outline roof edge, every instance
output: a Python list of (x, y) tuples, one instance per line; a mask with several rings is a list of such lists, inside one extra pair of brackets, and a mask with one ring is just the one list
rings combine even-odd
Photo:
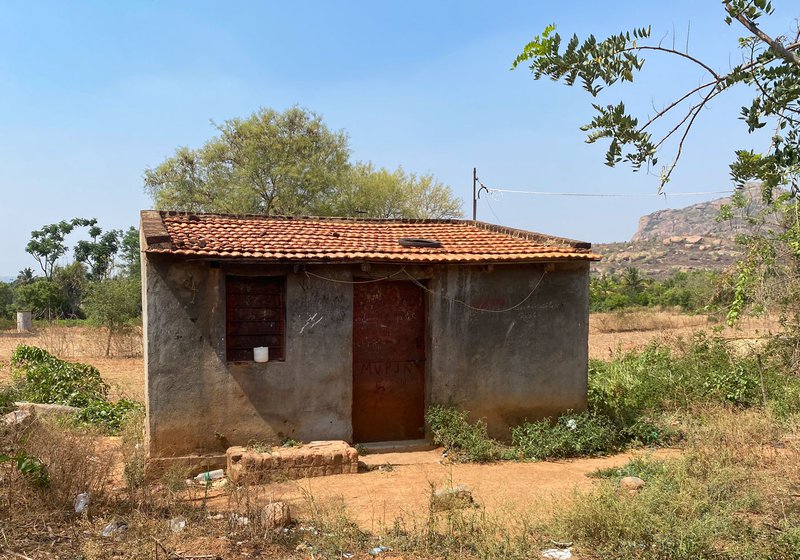
[(530, 240), (540, 243), (546, 246), (564, 246), (577, 249), (592, 249), (592, 243), (520, 229), (500, 225), (481, 221), (456, 218), (373, 218), (351, 217), (315, 216), (291, 216), (279, 215), (207, 213), (161, 210), (141, 210), (142, 225), (148, 245), (172, 241), (163, 223), (164, 217), (179, 216), (191, 217), (196, 216), (219, 218), (230, 218), (297, 221), (313, 220), (318, 221), (368, 223), (435, 223), (471, 225), (485, 230)]
[(165, 246), (171, 246), (171, 238), (163, 222), (163, 213), (158, 211), (150, 210), (142, 210), (140, 213), (140, 225), (144, 246), (141, 250), (146, 250), (152, 248), (162, 248)]
[(566, 246), (577, 249), (592, 249), (592, 243), (557, 236), (553, 236), (536, 232), (525, 230), (494, 224), (488, 222), (478, 221), (463, 220), (483, 229), (511, 236), (518, 237), (541, 243), (546, 246)]

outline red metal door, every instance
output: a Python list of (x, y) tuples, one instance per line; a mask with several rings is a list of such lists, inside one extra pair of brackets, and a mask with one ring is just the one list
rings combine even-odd
[(425, 311), (423, 289), (409, 282), (378, 282), (354, 285), (353, 354), (353, 438), (355, 442), (391, 441), (423, 438), (424, 431)]

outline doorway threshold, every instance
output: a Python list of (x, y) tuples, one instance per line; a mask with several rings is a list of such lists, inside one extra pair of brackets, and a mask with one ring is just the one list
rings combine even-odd
[(427, 451), (437, 448), (431, 442), (425, 439), (419, 439), (415, 440), (403, 440), (363, 443), (357, 444), (359, 448), (364, 448), (369, 454), (403, 452)]

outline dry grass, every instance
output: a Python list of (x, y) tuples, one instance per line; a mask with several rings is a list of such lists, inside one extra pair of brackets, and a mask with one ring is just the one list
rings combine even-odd
[[(382, 496), (359, 482), (359, 478), (385, 477), (385, 484), (406, 494), (430, 492), (424, 484), (409, 486), (397, 478), (397, 471), (346, 476), (354, 481), (351, 490), (334, 496), (308, 484), (324, 482), (319, 478), (294, 483), (301, 496), (292, 513), (301, 518), (288, 531), (272, 529), (263, 514), (265, 503), (286, 498), (279, 484), (256, 486), (224, 486), (209, 493), (205, 487), (186, 487), (180, 477), (168, 476), (158, 483), (125, 488), (119, 463), (141, 460), (134, 447), (141, 442), (141, 424), (130, 425), (122, 439), (97, 438), (49, 423), (2, 435), (24, 445), (50, 465), (51, 488), (38, 489), (7, 464), (0, 465), (0, 557), (116, 559), (205, 557), (235, 560), (260, 557), (340, 559), (344, 553), (354, 553), (356, 559), (368, 559), (367, 549), (380, 545), (391, 547), (393, 558), (531, 558), (552, 545), (551, 540), (575, 542), (579, 558), (641, 558), (638, 538), (662, 547), (687, 535), (682, 528), (691, 527), (688, 552), (701, 549), (709, 541), (723, 547), (716, 558), (734, 558), (749, 546), (766, 543), (763, 554), (747, 554), (751, 558), (787, 557), (786, 530), (800, 515), (797, 426), (780, 424), (763, 411), (708, 407), (694, 410), (683, 421), (687, 435), (685, 455), (671, 455), (665, 481), (650, 480), (640, 496), (620, 494), (613, 483), (586, 481), (579, 493), (560, 497), (550, 509), (519, 494), (517, 484), (503, 469), (536, 466), (515, 463), (488, 468), (482, 476), (512, 487), (503, 500), (509, 508), (490, 508), (479, 498), (478, 507), (432, 513), (425, 507), (399, 512), (368, 530), (353, 520), (353, 499), (381, 500)], [(76, 514), (71, 507), (75, 493), (90, 491), (93, 500), (86, 514)], [(105, 539), (100, 533), (108, 523), (121, 520), (128, 524), (126, 533)], [(168, 521), (179, 516), (186, 519), (185, 531), (172, 532)], [(459, 471), (452, 469), (449, 484), (462, 482)], [(563, 473), (573, 463), (550, 465)], [(673, 558), (664, 552), (648, 557)]]
[(629, 310), (620, 312), (594, 313), (590, 315), (590, 334), (606, 333), (632, 332), (637, 331), (644, 332), (683, 329), (702, 329), (714, 324), (708, 316), (702, 315), (688, 315), (671, 311), (655, 310)]
[(573, 505), (557, 513), (546, 528), (559, 539), (566, 538), (576, 541), (581, 558), (658, 559), (688, 558), (752, 559), (800, 558), (800, 501), (798, 497), (800, 474), (796, 467), (800, 454), (797, 442), (798, 426), (777, 423), (768, 413), (757, 410), (744, 411), (721, 407), (701, 407), (687, 415), (685, 454), (667, 462), (649, 476), (645, 488), (635, 496), (620, 492), (616, 480), (612, 479), (576, 496)]
[[(63, 359), (78, 358), (105, 358), (107, 335), (107, 331), (103, 328), (87, 326), (62, 326), (55, 325), (44, 327), (37, 327), (33, 333), (27, 334), (18, 333), (14, 331), (0, 331), (0, 355), (7, 355), (19, 344), (25, 344), (40, 347)], [(142, 327), (131, 327), (128, 331), (112, 336), (109, 358), (142, 358)]]
[(781, 330), (778, 320), (770, 317), (745, 317), (733, 327), (728, 326), (718, 318), (706, 315), (690, 315), (668, 310), (649, 310), (640, 310), (590, 314), (589, 326), (589, 352), (591, 358), (602, 359), (610, 359), (617, 351), (626, 351), (643, 347), (655, 339), (675, 338), (679, 337), (688, 338), (697, 331), (705, 331), (729, 340), (756, 341)]
[(29, 334), (20, 334), (13, 331), (0, 331), (0, 385), (9, 379), (11, 374), (8, 364), (14, 349), (21, 344), (40, 347), (62, 359), (91, 364), (99, 369), (103, 378), (111, 386), (110, 397), (114, 400), (125, 398), (140, 401), (144, 401), (144, 385), (142, 351), (142, 335), (141, 328), (135, 328), (129, 333), (117, 336), (113, 339), (111, 357), (105, 357), (106, 335), (104, 329), (86, 326), (51, 326), (40, 328)]

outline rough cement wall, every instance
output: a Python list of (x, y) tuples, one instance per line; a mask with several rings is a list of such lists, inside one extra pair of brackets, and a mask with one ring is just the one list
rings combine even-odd
[(583, 410), (586, 406), (588, 355), (588, 263), (557, 265), (542, 278), (546, 266), (495, 266), (491, 271), (477, 267), (449, 267), (446, 275), (439, 275), (430, 282), (431, 290), (485, 309), (504, 309), (519, 303), (536, 287), (529, 299), (513, 310), (500, 313), (473, 311), (458, 303), (435, 297), (429, 297), (430, 333), (428, 403), (451, 404), (470, 411), (473, 418), (486, 418), (491, 435), (501, 438), (509, 438), (508, 428), (527, 419), (536, 419), (568, 410)]
[[(227, 447), (255, 441), (339, 439), (351, 441), (352, 375), (352, 285), (310, 278), (290, 267), (242, 265), (212, 268), (208, 261), (186, 261), (158, 255), (145, 255), (143, 262), (146, 397), (148, 410), (148, 444), (151, 458), (224, 453)], [(507, 438), (510, 424), (568, 410), (585, 408), (588, 352), (588, 263), (565, 263), (549, 271), (530, 298), (512, 312), (496, 313), (473, 311), (439, 296), (462, 300), (474, 306), (498, 309), (519, 303), (537, 284), (546, 265), (464, 266), (409, 268), (412, 274), (428, 281), (428, 333), (426, 387), (426, 403), (451, 403), (487, 419), (492, 434)], [(225, 360), (225, 298), (224, 279), (226, 274), (282, 275), (286, 278), (286, 362), (228, 364)], [(313, 266), (308, 269), (327, 278), (350, 281), (361, 272), (357, 266)], [(396, 272), (398, 268), (378, 267), (371, 272), (375, 277)]]
[[(350, 285), (309, 280), (282, 267), (231, 269), (213, 269), (204, 261), (185, 262), (148, 255), (145, 260), (145, 336), (147, 341), (145, 365), (148, 413), (148, 442), (151, 457), (224, 452), (231, 445), (245, 445), (250, 441), (273, 441), (288, 437), (299, 440), (326, 439), (351, 439), (352, 290)], [(278, 274), (286, 277), (286, 362), (228, 364), (225, 360), (225, 274)], [(349, 270), (320, 268), (316, 272), (332, 278), (350, 279)]]

